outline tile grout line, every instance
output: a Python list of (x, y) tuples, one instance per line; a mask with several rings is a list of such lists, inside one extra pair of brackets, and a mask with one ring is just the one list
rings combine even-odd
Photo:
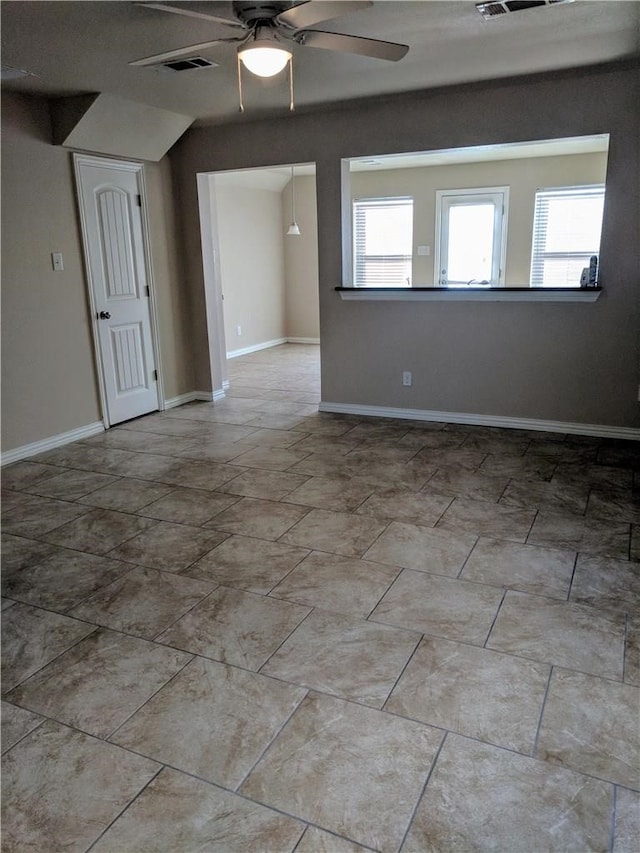
[(567, 591), (566, 601), (569, 603), (571, 602), (571, 594), (573, 587), (575, 576), (577, 569), (578, 561), (580, 556), (580, 552), (576, 549), (575, 554), (573, 562), (572, 572)]
[(625, 680), (628, 660), (627, 659), (627, 653), (629, 634), (630, 627), (629, 623), (630, 615), (628, 612), (624, 614), (625, 619), (624, 623), (623, 642), (622, 657), (623, 655), (622, 675), (621, 679), (622, 683), (627, 683)]
[(490, 637), (506, 598), (507, 593), (510, 591), (508, 588), (504, 588), (502, 596), (499, 604), (484, 641), (481, 648), (489, 650), (493, 650), (486, 644), (488, 644)]
[(555, 667), (552, 663), (549, 674), (542, 702), (537, 726), (532, 749), (530, 754), (533, 759), (538, 760), (544, 760), (537, 757), (538, 743), (548, 696)]
[[(466, 566), (472, 555), (479, 543), (482, 536), (478, 535), (474, 543), (471, 547), (467, 555), (464, 559), (461, 566), (456, 575), (451, 578), (457, 580), (463, 580), (468, 582), (466, 578), (462, 578), (462, 575)], [(492, 586), (489, 584), (483, 584), (486, 586)]]
[(158, 777), (164, 770), (164, 765), (161, 765), (152, 777), (148, 781), (133, 797), (108, 824), (85, 850), (84, 853), (89, 853), (111, 828), (138, 799), (146, 790)]
[(442, 750), (450, 732), (446, 731), (437, 750), (423, 786), (417, 799), (416, 803), (409, 820), (404, 834), (398, 847), (398, 850), (401, 851), (406, 841), (419, 808), (423, 800), (429, 783), (431, 779)]
[(615, 849), (616, 829), (617, 806), (618, 784), (613, 784), (612, 804), (611, 815), (611, 820), (609, 842), (609, 849), (610, 853), (614, 853)]
[[(257, 674), (269, 677), (275, 677), (287, 684), (294, 684), (294, 682), (289, 682), (283, 678), (279, 678), (262, 672), (264, 668), (280, 650), (283, 646), (291, 637), (304, 623), (311, 615), (313, 613), (315, 613), (316, 608), (310, 607), (309, 611), (291, 631), (287, 635), (277, 647), (263, 662), (258, 669), (253, 671)], [(306, 687), (303, 689), (309, 690), (310, 688)], [(302, 607), (306, 605), (298, 605)], [(303, 687), (305, 685), (297, 685)], [(280, 599), (273, 599), (279, 601)]]
[[(42, 672), (47, 667), (56, 661), (68, 652), (96, 633), (101, 628), (97, 624), (89, 622), (85, 620), (74, 620), (92, 627), (91, 630), (76, 641), (49, 660), (42, 664), (38, 669), (22, 678), (19, 682), (13, 685), (7, 690), (3, 690), (1, 695), (3, 700), (14, 690), (23, 685), (26, 681)], [(64, 615), (37, 606), (36, 609), (55, 614), (56, 615)], [(33, 605), (23, 605), (29, 607), (36, 607)], [(22, 604), (21, 601), (16, 603)], [(63, 617), (66, 618), (74, 618), (72, 617)]]
[[(185, 611), (178, 616), (155, 633), (149, 641), (157, 645), (167, 646), (168, 644), (160, 642), (158, 638), (172, 628), (184, 618), (190, 614), (201, 605), (217, 591), (222, 585), (217, 583), (210, 591), (205, 594), (197, 601)], [(182, 577), (182, 575), (177, 575), (177, 577)], [(208, 581), (202, 581), (204, 584)], [(183, 576), (186, 578), (189, 576)]]
[(295, 714), (309, 695), (310, 691), (308, 688), (300, 687), (304, 692), (301, 698), (296, 702), (294, 707), (287, 717), (281, 724), (261, 752), (258, 758), (253, 763), (249, 769), (244, 775), (238, 784), (233, 788), (234, 793), (238, 793), (257, 766), (262, 760), (284, 730)]
[[(387, 694), (385, 699), (379, 710), (386, 713), (386, 706), (393, 693), (416, 654), (419, 648), (425, 639), (425, 635), (423, 634), (418, 638), (412, 651)], [(404, 715), (397, 715), (401, 717)]]
[(198, 657), (192, 653), (182, 652), (191, 656), (184, 664), (182, 664), (177, 671), (155, 690), (139, 705), (130, 713), (107, 735), (102, 739), (106, 742), (119, 746), (112, 738), (118, 733), (123, 726), (130, 721), (132, 717), (142, 710), (148, 703), (160, 693), (163, 689), (167, 687)]

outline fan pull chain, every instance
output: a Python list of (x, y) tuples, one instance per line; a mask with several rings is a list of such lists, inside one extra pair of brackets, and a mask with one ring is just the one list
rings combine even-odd
[(295, 108), (294, 105), (294, 100), (293, 77), (293, 58), (291, 54), (288, 61), (289, 67), (290, 91), (290, 112), (293, 112)]
[(239, 111), (244, 114), (243, 96), (242, 85), (241, 62), (239, 54), (237, 54), (237, 69), (238, 79), (239, 101)]

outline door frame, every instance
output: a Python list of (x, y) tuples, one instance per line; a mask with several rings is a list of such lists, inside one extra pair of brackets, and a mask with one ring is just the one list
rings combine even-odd
[[(217, 402), (225, 397), (225, 392), (229, 389), (227, 345), (224, 322), (224, 299), (217, 216), (215, 176), (220, 175), (275, 171), (300, 166), (313, 166), (313, 175), (317, 192), (317, 163), (314, 159), (237, 168), (230, 168), (196, 173), (197, 200), (198, 204), (205, 313), (207, 336), (209, 373), (212, 391), (199, 393), (196, 399)], [(314, 299), (320, 300), (320, 281)], [(315, 238), (317, 244), (318, 232), (316, 219)], [(296, 341), (295, 338), (282, 340)], [(283, 229), (283, 240), (286, 235)]]
[(105, 429), (110, 428), (109, 414), (105, 386), (103, 362), (100, 349), (97, 313), (88, 247), (87, 226), (81, 191), (82, 183), (82, 165), (135, 173), (141, 202), (141, 223), (144, 260), (147, 284), (149, 288), (149, 301), (150, 329), (157, 379), (158, 411), (165, 410), (165, 401), (162, 364), (160, 352), (158, 309), (153, 272), (151, 249), (149, 236), (150, 232), (148, 205), (144, 166), (143, 162), (129, 161), (79, 153), (73, 153), (73, 162), (76, 185), (76, 197), (79, 216), (84, 263), (85, 278), (91, 322), (92, 339), (98, 389), (102, 419)]

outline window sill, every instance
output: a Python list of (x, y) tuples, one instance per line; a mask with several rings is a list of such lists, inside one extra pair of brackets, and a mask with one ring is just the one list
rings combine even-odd
[(597, 301), (602, 291), (601, 287), (579, 288), (511, 288), (507, 287), (451, 289), (438, 287), (388, 288), (362, 288), (336, 287), (335, 289), (344, 301), (452, 301), (456, 302), (475, 301), (564, 302), (581, 303)]

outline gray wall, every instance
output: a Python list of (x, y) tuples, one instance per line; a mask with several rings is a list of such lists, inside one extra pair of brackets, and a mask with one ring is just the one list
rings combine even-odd
[[(101, 415), (74, 182), (71, 151), (52, 145), (48, 102), (44, 99), (4, 93), (2, 97), (2, 446), (4, 452), (100, 422)], [(178, 267), (170, 162), (164, 157), (160, 162), (144, 164), (149, 207), (151, 256), (158, 309), (160, 346), (166, 398), (172, 398), (195, 390), (191, 351), (189, 302)], [(53, 250), (64, 253), (64, 272), (53, 272), (50, 260)]]
[[(639, 375), (638, 146), (640, 89), (637, 65), (616, 65), (400, 95), (274, 120), (190, 129), (170, 152), (180, 192), (187, 280), (194, 303), (194, 351), (197, 388), (209, 385), (202, 271), (200, 260), (195, 174), (199, 172), (313, 161), (317, 164), (318, 239), (323, 400), (329, 403), (359, 404), (630, 427), (640, 425), (637, 399)], [(601, 248), (601, 278), (605, 291), (596, 304), (468, 303), (345, 303), (333, 289), (341, 283), (341, 158), (600, 133), (611, 134), (607, 178), (607, 198)], [(414, 387), (401, 388), (401, 370), (413, 370)]]

